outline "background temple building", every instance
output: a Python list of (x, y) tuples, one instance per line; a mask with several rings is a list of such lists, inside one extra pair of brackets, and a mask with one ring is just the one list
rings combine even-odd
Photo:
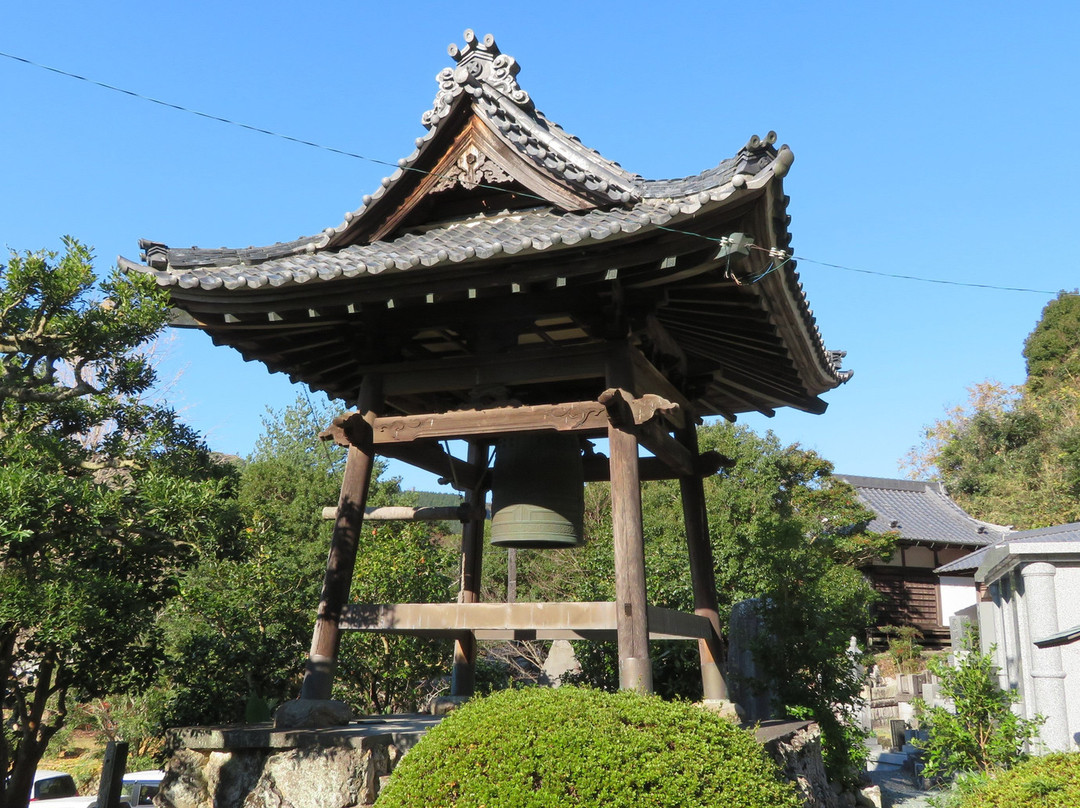
[(973, 519), (951, 500), (940, 482), (837, 475), (854, 487), (860, 500), (878, 515), (868, 528), (876, 532), (896, 532), (899, 536), (897, 548), (891, 559), (876, 559), (863, 570), (883, 599), (877, 606), (876, 624), (879, 631), (884, 626), (916, 626), (922, 633), (924, 646), (935, 648), (948, 646), (950, 618), (957, 613), (976, 604), (978, 597), (974, 574), (978, 566), (964, 560), (974, 551), (1000, 541), (1009, 528)]

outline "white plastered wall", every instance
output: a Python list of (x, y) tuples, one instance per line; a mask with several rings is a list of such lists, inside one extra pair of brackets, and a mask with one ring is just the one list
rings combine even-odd
[(973, 578), (958, 576), (941, 576), (939, 580), (941, 609), (941, 624), (947, 628), (950, 624), (950, 618), (959, 611), (977, 604), (977, 596), (976, 585)]

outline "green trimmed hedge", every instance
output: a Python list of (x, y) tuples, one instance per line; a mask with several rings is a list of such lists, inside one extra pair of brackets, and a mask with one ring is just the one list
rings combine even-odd
[(1080, 804), (1080, 753), (1057, 753), (1031, 759), (1008, 770), (977, 778), (971, 786), (964, 788), (962, 797), (956, 802), (957, 808), (1077, 808)]
[(624, 691), (615, 694), (581, 688), (505, 690), (467, 704), (432, 729), (400, 763), (376, 803), (379, 808), (467, 808), (566, 808), (570, 806), (605, 808), (641, 808), (645, 806), (751, 808), (799, 808), (803, 804), (792, 784), (780, 780), (777, 768), (751, 734), (698, 707)]

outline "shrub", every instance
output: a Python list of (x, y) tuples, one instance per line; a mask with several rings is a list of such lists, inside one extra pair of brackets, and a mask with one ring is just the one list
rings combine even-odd
[(1026, 747), (1035, 737), (1043, 719), (1030, 720), (1021, 718), (1012, 711), (1012, 705), (1018, 698), (1016, 692), (1001, 690), (991, 655), (980, 652), (977, 631), (971, 630), (966, 635), (956, 663), (950, 666), (940, 659), (931, 660), (930, 669), (940, 680), (942, 697), (953, 702), (953, 711), (942, 707), (928, 707), (921, 699), (915, 702), (918, 717), (922, 726), (929, 731), (928, 740), (919, 743), (926, 753), (925, 775), (929, 777), (949, 776), (961, 772), (977, 772), (1009, 767), (1023, 759)]
[(925, 667), (923, 652), (923, 647), (917, 641), (923, 637), (922, 632), (915, 626), (890, 626), (882, 627), (882, 632), (890, 636), (888, 643), (888, 655), (899, 673), (910, 674), (921, 672)]
[(777, 769), (751, 734), (693, 705), (622, 691), (615, 694), (581, 688), (505, 690), (467, 704), (429, 732), (401, 762), (377, 802), (378, 808), (461, 806), (504, 808), (671, 806), (724, 806), (728, 808), (796, 808), (803, 804), (792, 785), (779, 780)]
[(1063, 754), (1059, 753), (1029, 760), (1008, 771), (981, 778), (973, 788), (966, 789), (963, 795), (955, 804), (957, 808), (1052, 808), (1074, 808), (1080, 804), (1080, 753)]

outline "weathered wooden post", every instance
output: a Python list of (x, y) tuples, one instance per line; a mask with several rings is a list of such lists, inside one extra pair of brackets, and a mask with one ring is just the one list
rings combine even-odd
[(368, 426), (364, 436), (351, 436), (333, 535), (301, 694), (303, 700), (330, 700), (341, 635), (339, 625), (342, 609), (348, 602), (361, 527), (373, 470), (375, 452), (370, 427), (381, 404), (380, 378), (373, 375), (364, 376), (359, 399), (359, 410)]
[[(620, 688), (649, 693), (654, 689), (648, 643), (649, 639), (638, 448), (638, 441), (613, 401), (609, 409), (608, 437), (609, 441), (616, 597), (616, 611)], [(619, 344), (610, 350), (606, 375), (609, 388), (632, 388), (632, 373), (625, 344)]]
[[(462, 539), (461, 580), (460, 584), (459, 603), (478, 603), (480, 598), (482, 561), (485, 525), (485, 511), (486, 489), (479, 485), (470, 492), (468, 503), (471, 508), (471, 519), (463, 524)], [(455, 640), (451, 688), (451, 696), (465, 697), (473, 695), (475, 688), (475, 675), (477, 655), (476, 635), (471, 631)], [(487, 443), (473, 441), (469, 444), (468, 463), (475, 468), (481, 465), (487, 450)]]
[(98, 808), (120, 808), (120, 799), (125, 771), (129, 746), (128, 742), (108, 741), (104, 755), (97, 802)]
[[(708, 528), (703, 478), (698, 475), (680, 477), (680, 487), (684, 516), (684, 525), (690, 564), (695, 613), (708, 619), (713, 629), (712, 637), (698, 640), (703, 689), (703, 697), (706, 701), (719, 702), (728, 700), (728, 689), (721, 669), (723, 650), (720, 639), (723, 635), (719, 621), (713, 557)], [(695, 459), (699, 457), (696, 425), (689, 423), (678, 433), (681, 441)]]

